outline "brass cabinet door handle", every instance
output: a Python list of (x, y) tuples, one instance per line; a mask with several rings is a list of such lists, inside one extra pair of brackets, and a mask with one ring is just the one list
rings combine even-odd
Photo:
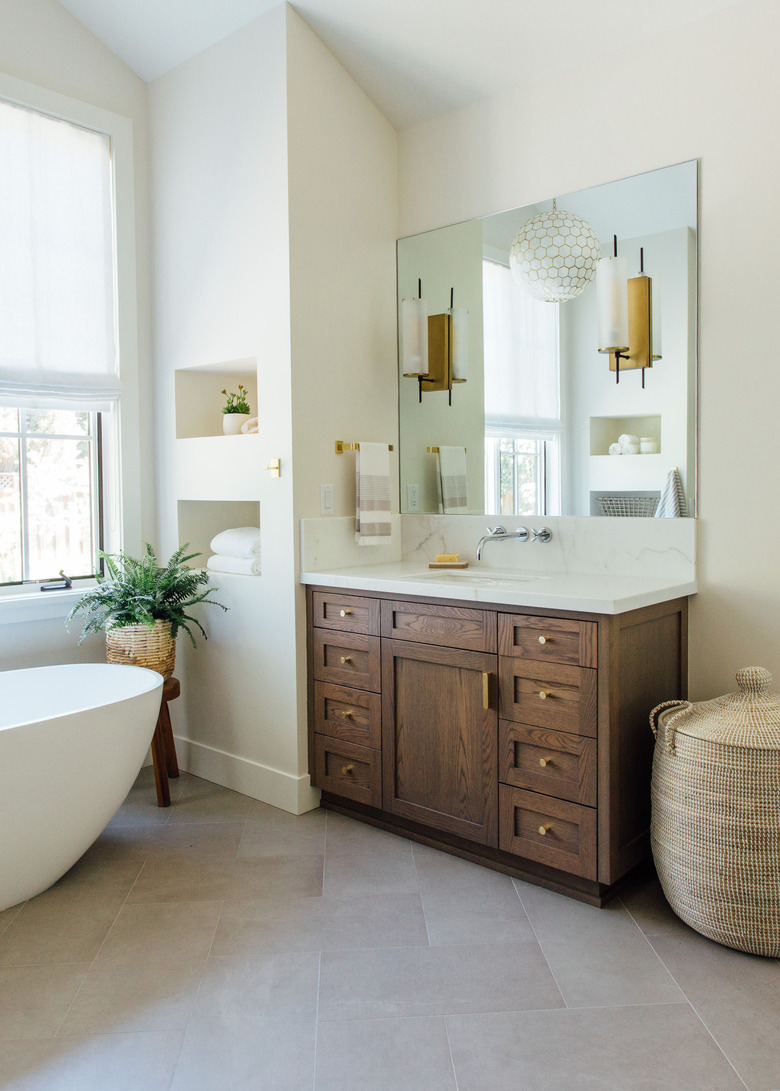
[(345, 719), (352, 717), (353, 714), (352, 710), (340, 710), (338, 714)]
[(539, 835), (545, 836), (550, 828), (551, 830), (551, 825), (541, 825), (538, 829)]
[(548, 758), (539, 758), (539, 765), (544, 768), (545, 767), (552, 764), (552, 759)]
[(542, 635), (538, 636), (538, 641), (540, 645), (545, 645), (551, 639), (548, 637), (546, 637)]
[(340, 659), (340, 663), (343, 665), (347, 664), (351, 662), (351, 657), (347, 656), (341, 656)]
[(351, 609), (342, 609), (340, 612), (340, 616), (343, 618), (353, 614), (353, 610)]
[(541, 690), (538, 695), (540, 699), (545, 700), (552, 694), (548, 691)]
[(353, 773), (354, 769), (354, 764), (348, 764), (343, 766), (341, 771), (343, 775), (349, 775)]
[(482, 676), (483, 694), (483, 710), (489, 710), (490, 706), (490, 672), (483, 672)]

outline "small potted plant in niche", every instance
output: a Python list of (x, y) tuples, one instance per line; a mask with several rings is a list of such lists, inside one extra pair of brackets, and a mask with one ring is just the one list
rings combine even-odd
[(242, 425), (249, 419), (251, 413), (246, 390), (239, 382), (237, 393), (229, 392), (225, 389), (220, 392), (226, 396), (226, 403), (222, 410), (223, 416), (223, 434), (228, 435), (240, 434)]
[(145, 554), (139, 561), (122, 551), (114, 555), (99, 553), (105, 562), (106, 575), (97, 577), (97, 585), (86, 592), (69, 613), (66, 625), (78, 614), (88, 615), (78, 644), (91, 632), (106, 631), (106, 662), (142, 666), (159, 671), (167, 680), (173, 673), (175, 658), (175, 642), (180, 628), (185, 631), (195, 646), (192, 624), (208, 639), (199, 621), (187, 611), (197, 603), (209, 603), (227, 611), (226, 606), (209, 597), (215, 589), (197, 590), (209, 580), (207, 571), (188, 568), (186, 562), (202, 554), (186, 554), (188, 543), (176, 550), (165, 566), (159, 566), (153, 548), (145, 542)]

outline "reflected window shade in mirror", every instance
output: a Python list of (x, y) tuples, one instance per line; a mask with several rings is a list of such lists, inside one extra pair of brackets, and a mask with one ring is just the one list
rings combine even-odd
[[(643, 391), (639, 381), (611, 382), (604, 356), (599, 354), (597, 290), (583, 292), (558, 309), (538, 301), (539, 311), (558, 311), (558, 361), (541, 365), (535, 379), (524, 373), (528, 363), (513, 350), (507, 352), (505, 377), (491, 379), (490, 293), (483, 267), (487, 260), (509, 268), (511, 245), (525, 223), (551, 205), (529, 205), (398, 240), (398, 296), (399, 322), (402, 298), (414, 296), (421, 276), (432, 311), (445, 311), (453, 283), (456, 303), (468, 310), (469, 382), (455, 389), (451, 409), (441, 395), (418, 400), (418, 384), (400, 378), (399, 411), (401, 509), (422, 512), (438, 512), (433, 459), (425, 459), (425, 446), (432, 443), (467, 446), (469, 511), (500, 512), (513, 493), (508, 477), (510, 466), (517, 486), (511, 503), (522, 503), (546, 482), (546, 492), (558, 480), (559, 497), (549, 502), (548, 512), (576, 516), (599, 515), (598, 495), (660, 495), (670, 466), (678, 466), (691, 517), (696, 511), (696, 312), (697, 162), (691, 161), (559, 197), (557, 203), (591, 224), (605, 254), (612, 253), (613, 235), (618, 234), (621, 255), (627, 258), (629, 284), (640, 265), (640, 250), (644, 250), (644, 266), (652, 277), (652, 358), (660, 356), (660, 329), (663, 322), (663, 356)], [(608, 458), (609, 448), (623, 432), (656, 439), (658, 447), (626, 460)], [(560, 391), (555, 409), (541, 408), (547, 385)], [(517, 387), (534, 408), (520, 411), (512, 404)], [(503, 462), (503, 483), (481, 495)], [(543, 352), (524, 316), (531, 353)], [(549, 366), (560, 370), (550, 383), (541, 373)], [(517, 283), (517, 296), (535, 302)]]

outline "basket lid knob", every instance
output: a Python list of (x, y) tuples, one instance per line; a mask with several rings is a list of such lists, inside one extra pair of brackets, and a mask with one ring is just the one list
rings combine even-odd
[(762, 692), (768, 689), (772, 681), (772, 676), (770, 672), (764, 668), (760, 667), (745, 667), (737, 671), (736, 676), (736, 680), (741, 690), (748, 693), (753, 692)]

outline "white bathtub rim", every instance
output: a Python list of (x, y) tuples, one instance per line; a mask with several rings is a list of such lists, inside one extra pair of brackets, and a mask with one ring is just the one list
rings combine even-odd
[(163, 686), (164, 680), (160, 673), (147, 668), (128, 664), (110, 664), (103, 662), (52, 664), (43, 666), (20, 668), (7, 671), (0, 671), (0, 691), (4, 677), (13, 675), (17, 677), (26, 673), (38, 677), (38, 685), (42, 673), (62, 674), (74, 672), (88, 674), (97, 671), (105, 676), (118, 671), (123, 673), (118, 678), (130, 679), (130, 672), (134, 672), (136, 684), (104, 699), (87, 701), (75, 706), (64, 707), (46, 714), (36, 715), (22, 719), (18, 718), (6, 723), (2, 722), (2, 710), (0, 710), (0, 732), (47, 722), (58, 718), (90, 711), (99, 708), (108, 708)]

